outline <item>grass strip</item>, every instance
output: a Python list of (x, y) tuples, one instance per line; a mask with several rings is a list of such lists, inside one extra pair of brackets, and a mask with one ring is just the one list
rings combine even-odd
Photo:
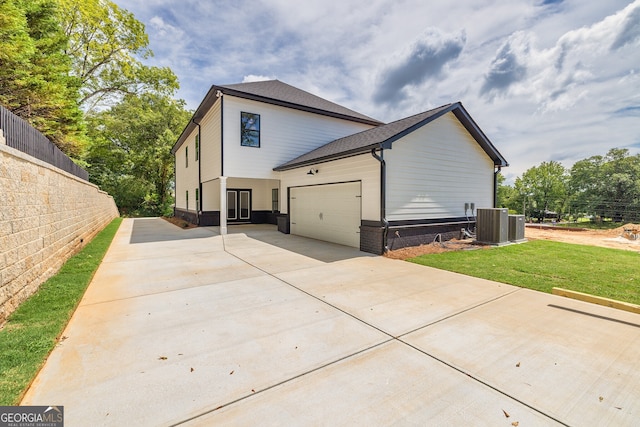
[(640, 305), (640, 253), (629, 251), (540, 240), (524, 243), (482, 250), (450, 252), (423, 255), (409, 260), (411, 262), (467, 275), (550, 293), (553, 287), (557, 287)]
[(23, 303), (19, 307), (10, 317), (0, 333), (0, 406), (17, 405), (32, 380), (42, 367), (47, 357), (54, 347), (76, 308), (102, 260), (122, 220), (117, 217), (99, 233), (78, 253), (69, 259), (61, 268), (57, 274), (42, 284), (38, 291)]

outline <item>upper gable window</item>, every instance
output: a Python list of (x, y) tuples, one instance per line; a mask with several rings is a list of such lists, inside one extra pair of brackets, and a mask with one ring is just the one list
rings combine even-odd
[(195, 160), (198, 161), (199, 159), (199, 155), (200, 149), (199, 145), (200, 141), (200, 137), (199, 134), (196, 134), (195, 139)]
[(241, 145), (251, 147), (260, 147), (260, 115), (258, 114), (243, 112), (241, 112)]

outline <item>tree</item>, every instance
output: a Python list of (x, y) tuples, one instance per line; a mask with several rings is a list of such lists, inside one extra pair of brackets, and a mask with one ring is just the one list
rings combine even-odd
[(515, 189), (518, 195), (519, 202), (526, 206), (527, 213), (532, 217), (536, 218), (541, 222), (550, 211), (562, 212), (567, 196), (566, 182), (567, 178), (566, 169), (558, 162), (554, 161), (542, 162), (539, 166), (531, 168), (524, 172), (521, 178), (517, 178), (515, 182)]
[(161, 68), (143, 65), (139, 59), (147, 59), (154, 54), (148, 47), (148, 38), (143, 24), (136, 19), (133, 14), (120, 8), (110, 0), (57, 0), (61, 8), (64, 32), (68, 39), (66, 54), (72, 58), (72, 74), (80, 80), (80, 104), (87, 112), (98, 106), (111, 105), (125, 95), (138, 94), (147, 91), (160, 93), (164, 95), (172, 95), (178, 87), (177, 78), (168, 67)]
[(125, 214), (149, 214), (158, 215), (165, 214), (172, 203), (170, 187), (174, 171), (174, 160), (170, 150), (188, 121), (191, 113), (184, 108), (184, 100), (177, 101), (163, 95), (147, 93), (140, 95), (126, 95), (121, 103), (101, 112), (94, 112), (89, 115), (89, 133), (93, 141), (87, 157), (90, 180), (114, 196), (116, 203)]
[(616, 222), (636, 220), (640, 218), (640, 155), (630, 156), (628, 150), (613, 148), (604, 156), (595, 156), (576, 162), (571, 170), (570, 189), (571, 189), (574, 208), (586, 214), (597, 216), (603, 218), (610, 218)]
[(579, 217), (585, 215), (598, 215), (602, 213), (604, 208), (602, 197), (604, 183), (602, 167), (605, 159), (601, 156), (594, 156), (578, 161), (572, 166), (568, 183), (571, 202), (571, 209), (575, 215)]
[(497, 190), (497, 199), (498, 203), (496, 207), (508, 208), (517, 212), (521, 212), (520, 208), (522, 207), (522, 204), (517, 201), (518, 196), (517, 192), (514, 187), (504, 184), (505, 178), (502, 173), (498, 173), (497, 178), (498, 187)]
[(66, 39), (59, 22), (59, 11), (55, 0), (0, 0), (1, 11), (0, 16), (0, 103), (17, 115), (27, 121), (44, 134), (65, 152), (76, 158), (81, 154), (84, 139), (83, 116), (78, 104), (79, 90), (79, 81), (70, 75), (71, 61), (65, 53)]
[(610, 217), (616, 222), (631, 220), (638, 217), (638, 209), (640, 206), (640, 155), (630, 156), (628, 149), (610, 149), (605, 158), (605, 162), (602, 167), (603, 179), (607, 184), (602, 187), (602, 197), (605, 201), (605, 205)]
[(18, 91), (23, 90), (30, 73), (29, 66), (31, 59), (35, 52), (35, 41), (30, 37), (24, 4), (16, 0), (0, 0), (0, 7), (3, 11), (0, 15), (0, 102), (7, 108), (13, 110), (20, 105)]

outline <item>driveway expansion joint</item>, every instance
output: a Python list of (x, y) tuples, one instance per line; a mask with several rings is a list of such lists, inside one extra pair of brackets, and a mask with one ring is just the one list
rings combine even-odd
[[(517, 398), (454, 365), (443, 360), (403, 340), (402, 338), (412, 333), (426, 328), (463, 314), (501, 299), (514, 294), (522, 290), (522, 288), (518, 288), (451, 314), (440, 319), (434, 321), (408, 332), (395, 336), (382, 329), (331, 303), (257, 266), (235, 254), (225, 250), (227, 253), (246, 263), (279, 281), (309, 296), (358, 321), (388, 336), (389, 339), (359, 351), (346, 356), (322, 366), (300, 374), (264, 389), (259, 392), (263, 392), (334, 364), (348, 359), (389, 342), (396, 341), (404, 345), (429, 357), (447, 367), (465, 375), (485, 387), (489, 388), (510, 399), (523, 405), (545, 417), (558, 423), (565, 426), (569, 425)], [(173, 427), (198, 418), (248, 398), (258, 393), (258, 390), (256, 392), (219, 406), (219, 407), (173, 425)]]
[(169, 425), (169, 427), (175, 427), (197, 419), (234, 404), (243, 401), (300, 378), (321, 370), (376, 348), (395, 340), (393, 339), (388, 339), (362, 349), (317, 367), (298, 374), (274, 384), (246, 395), (229, 402), (220, 405), (213, 409), (208, 410), (184, 420), (179, 421), (173, 424)]
[(60, 401), (70, 408), (68, 424), (157, 425), (295, 423), (354, 424), (432, 423), (440, 425), (474, 423), (494, 425), (566, 425), (603, 424), (634, 425), (640, 404), (639, 394), (640, 316), (485, 280), (374, 257), (349, 248), (279, 233), (274, 226), (237, 226), (227, 238), (214, 231), (186, 232), (159, 219), (125, 219), (80, 304), (63, 334), (73, 339), (55, 348), (21, 402), (24, 406)]
[(431, 322), (399, 335), (395, 338), (400, 339), (405, 336), (426, 328), (437, 324), (475, 309), (491, 303), (516, 293), (522, 290), (522, 288), (519, 288), (490, 299), (486, 300), (474, 305), (441, 318)]

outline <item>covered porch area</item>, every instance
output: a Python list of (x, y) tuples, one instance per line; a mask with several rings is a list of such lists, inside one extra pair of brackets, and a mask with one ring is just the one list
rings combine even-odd
[(222, 234), (227, 233), (227, 224), (277, 224), (277, 215), (280, 210), (280, 181), (276, 179), (258, 179), (222, 176), (202, 183), (196, 202), (196, 209), (190, 210), (175, 207), (173, 215), (200, 226), (219, 226)]

